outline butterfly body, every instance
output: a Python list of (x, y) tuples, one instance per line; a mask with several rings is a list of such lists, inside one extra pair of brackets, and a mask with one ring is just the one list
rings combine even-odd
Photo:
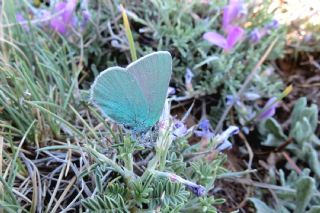
[(162, 111), (166, 97), (172, 70), (172, 59), (170, 53), (164, 51), (160, 51), (147, 55), (132, 63), (125, 68), (117, 67), (112, 67), (100, 73), (93, 84), (91, 90), (91, 102), (100, 109), (103, 114), (118, 123), (128, 127), (137, 132), (142, 132), (148, 130), (158, 121)]

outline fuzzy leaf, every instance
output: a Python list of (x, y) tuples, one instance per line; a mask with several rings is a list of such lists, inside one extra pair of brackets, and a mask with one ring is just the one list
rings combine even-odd
[(122, 197), (118, 196), (118, 198), (114, 199), (109, 197), (105, 195), (100, 195), (102, 196), (94, 196), (96, 197), (86, 199), (82, 201), (83, 206), (90, 212), (102, 212), (109, 213), (122, 212), (126, 213), (127, 212), (129, 213), (129, 211)]
[(314, 132), (316, 130), (318, 122), (318, 109), (317, 105), (313, 104), (311, 106), (304, 110), (303, 115), (303, 116), (307, 118), (310, 124), (312, 132)]
[(306, 149), (305, 154), (308, 158), (307, 158), (309, 165), (313, 172), (315, 172), (318, 177), (320, 177), (320, 163), (318, 157), (318, 152), (313, 148), (311, 144), (304, 144), (304, 145)]
[(296, 191), (297, 189), (296, 200), (296, 208), (294, 212), (295, 213), (299, 213), (304, 212), (312, 196), (312, 192), (314, 188), (315, 182), (314, 184), (314, 179), (310, 177), (305, 177), (303, 178), (297, 182)]
[(266, 129), (275, 136), (275, 137), (279, 139), (286, 140), (287, 138), (287, 137), (283, 132), (281, 125), (273, 118), (269, 118), (266, 122), (265, 125)]
[(294, 108), (291, 115), (291, 123), (294, 124), (300, 120), (302, 113), (307, 104), (307, 99), (304, 97), (302, 97), (295, 103)]
[(263, 145), (266, 146), (278, 146), (284, 141), (277, 138), (272, 134), (271, 133), (267, 135), (267, 139), (262, 142)]
[(260, 199), (254, 198), (250, 198), (250, 200), (254, 205), (256, 209), (256, 212), (259, 213), (276, 213), (276, 211), (268, 206), (262, 201)]
[(153, 208), (160, 205), (164, 207), (169, 206), (174, 207), (174, 206), (182, 204), (186, 202), (189, 195), (189, 191), (188, 193), (184, 188), (182, 184), (176, 183), (172, 183), (171, 181), (165, 180), (167, 181), (158, 181), (153, 183), (153, 190), (151, 194), (150, 201), (150, 207)]
[(301, 121), (297, 121), (294, 126), (292, 130), (291, 128), (290, 135), (290, 136), (296, 140), (300, 145), (304, 142), (309, 141), (313, 134), (313, 131), (308, 119), (305, 117), (303, 117)]

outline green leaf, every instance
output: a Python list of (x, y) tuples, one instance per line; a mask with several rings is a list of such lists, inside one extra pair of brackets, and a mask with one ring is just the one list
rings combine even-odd
[(307, 118), (305, 117), (303, 117), (301, 121), (297, 121), (294, 125), (290, 132), (290, 136), (296, 140), (298, 144), (302, 145), (301, 144), (306, 141), (309, 141), (313, 134), (313, 131), (311, 126)]
[(268, 206), (262, 201), (260, 199), (254, 198), (249, 198), (249, 199), (254, 205), (256, 209), (256, 212), (259, 213), (276, 213), (276, 211)]
[(278, 146), (283, 143), (283, 140), (280, 139), (276, 137), (272, 134), (270, 132), (267, 136), (267, 138), (261, 143), (265, 146), (271, 146), (275, 147)]
[(318, 122), (318, 109), (317, 105), (313, 104), (311, 106), (304, 110), (303, 114), (301, 114), (305, 117), (306, 117), (310, 124), (312, 132), (314, 132), (316, 130)]
[(301, 116), (301, 115), (307, 104), (307, 99), (304, 97), (302, 97), (295, 103), (294, 108), (291, 115), (291, 123), (294, 124), (300, 120)]
[(304, 144), (304, 145), (306, 149), (305, 153), (304, 153), (307, 158), (308, 163), (313, 172), (315, 172), (318, 177), (320, 177), (320, 163), (318, 158), (318, 154), (317, 150), (315, 150), (311, 144), (307, 143), (308, 144)]
[(92, 198), (89, 198), (82, 201), (83, 206), (90, 212), (97, 212), (113, 213), (120, 212), (129, 213), (129, 211), (121, 196), (119, 196), (116, 198), (112, 198), (105, 195), (99, 195)]
[(281, 125), (273, 118), (269, 118), (266, 122), (265, 125), (266, 129), (271, 133), (277, 138), (284, 140), (288, 139), (287, 138), (287, 137), (283, 132)]
[(297, 192), (296, 195), (296, 208), (294, 212), (295, 213), (299, 213), (304, 212), (311, 198), (315, 183), (314, 184), (314, 179), (310, 177), (304, 177), (298, 181), (296, 187)]
[(167, 180), (159, 180), (153, 182), (153, 186), (152, 188), (154, 189), (150, 197), (150, 207), (153, 209), (159, 205), (163, 207), (168, 206), (174, 207), (177, 205), (179, 205), (187, 202), (189, 194), (185, 189), (183, 185), (178, 183), (172, 183), (171, 181)]

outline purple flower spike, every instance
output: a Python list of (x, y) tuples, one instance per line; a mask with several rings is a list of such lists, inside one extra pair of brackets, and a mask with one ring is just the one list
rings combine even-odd
[(59, 2), (55, 5), (54, 12), (55, 13), (60, 13), (62, 14), (58, 15), (51, 20), (50, 25), (52, 29), (62, 34), (66, 34), (68, 29), (71, 25), (73, 25), (75, 20), (73, 15), (76, 7), (77, 1), (78, 0), (70, 0), (67, 2)]
[(275, 111), (279, 104), (279, 102), (278, 102), (276, 97), (273, 97), (268, 100), (268, 101), (265, 105), (260, 114), (258, 114), (257, 119), (258, 120), (263, 120), (267, 119), (271, 117), (275, 114)]
[(279, 22), (278, 21), (274, 19), (275, 20), (273, 20), (269, 23), (265, 25), (265, 29), (270, 30), (277, 29), (279, 26)]
[(250, 34), (250, 41), (254, 43), (257, 43), (261, 40), (262, 36), (259, 30), (260, 29), (254, 29)]
[(227, 41), (221, 34), (214, 32), (206, 32), (203, 36), (204, 39), (210, 42), (210, 43), (220, 47), (224, 49), (225, 49), (227, 45)]
[(229, 32), (227, 36), (227, 46), (223, 49), (228, 52), (233, 49), (236, 44), (240, 41), (244, 34), (244, 30), (240, 27), (231, 27)]
[(21, 13), (17, 13), (16, 16), (16, 21), (20, 23), (21, 22), (27, 21), (26, 20)]
[(74, 10), (75, 11), (78, 1), (79, 0), (69, 0), (67, 1), (66, 10), (64, 14), (65, 18), (70, 20), (73, 15)]
[(26, 22), (26, 20), (22, 14), (21, 13), (17, 13), (16, 16), (16, 21), (20, 24), (22, 24), (21, 26), (24, 30), (28, 31), (29, 29), (29, 28), (25, 23), (23, 24), (23, 22)]
[(211, 43), (224, 49), (225, 52), (229, 52), (233, 49), (236, 44), (236, 43), (240, 41), (244, 34), (244, 30), (240, 27), (235, 25), (235, 21), (241, 18), (242, 15), (246, 13), (246, 11), (245, 6), (241, 0), (230, 0), (229, 5), (227, 5), (224, 9), (223, 15), (222, 26), (223, 29), (226, 34), (226, 38), (222, 35), (218, 33), (214, 32), (208, 32), (203, 35), (203, 38)]
[(196, 183), (189, 182), (189, 184), (185, 184), (186, 187), (191, 191), (198, 197), (202, 196), (204, 195), (206, 191), (205, 187), (204, 187), (200, 185), (194, 184)]
[(212, 132), (212, 128), (208, 119), (204, 119), (200, 121), (198, 127), (201, 130), (196, 130), (195, 133), (198, 137), (200, 137), (208, 139), (212, 138), (214, 135), (213, 130)]
[(83, 18), (81, 23), (81, 27), (83, 27), (84, 28), (87, 24), (88, 23), (91, 16), (90, 12), (88, 10), (84, 10), (83, 12), (82, 10), (82, 14)]
[(239, 0), (230, 0), (229, 4), (225, 7), (223, 11), (223, 15), (222, 26), (225, 32), (228, 33), (231, 27), (235, 24), (234, 22), (240, 18), (244, 14), (246, 14), (246, 9), (244, 4), (243, 1)]
[(203, 35), (203, 38), (211, 43), (224, 49), (225, 52), (229, 52), (233, 49), (236, 44), (236, 43), (240, 41), (244, 34), (244, 30), (242, 28), (238, 27), (230, 27), (227, 37), (228, 38), (224, 38), (222, 35), (215, 32), (208, 32)]

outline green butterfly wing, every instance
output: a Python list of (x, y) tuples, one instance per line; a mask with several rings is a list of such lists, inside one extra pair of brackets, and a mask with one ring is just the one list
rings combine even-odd
[(91, 92), (91, 100), (101, 111), (104, 115), (109, 117), (113, 120), (119, 123), (129, 126), (133, 127), (138, 125), (142, 125), (144, 118), (138, 115), (143, 115), (147, 108), (146, 100), (144, 99), (143, 94), (132, 75), (129, 75), (126, 70), (120, 67), (113, 67), (106, 70), (99, 75), (96, 80), (92, 87)]
[(145, 120), (145, 124), (148, 128), (154, 125), (158, 121), (163, 109), (165, 101), (172, 72), (172, 58), (169, 52), (162, 51), (150, 54), (142, 58), (131, 64), (127, 68), (128, 72), (133, 75), (141, 90), (147, 102), (147, 119)]
[(111, 67), (101, 73), (95, 81), (91, 89), (91, 101), (101, 110), (104, 115), (109, 117), (116, 122), (128, 126), (137, 131), (145, 131), (154, 125), (158, 120), (161, 114), (164, 104), (171, 75), (172, 60), (169, 52), (156, 52), (143, 57), (131, 64), (126, 69), (119, 67)]

